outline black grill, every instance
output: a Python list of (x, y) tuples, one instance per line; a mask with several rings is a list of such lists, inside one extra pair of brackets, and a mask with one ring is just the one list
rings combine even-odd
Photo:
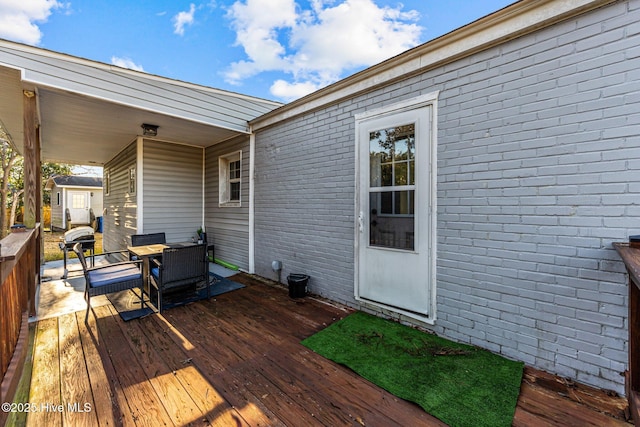
[(86, 226), (80, 226), (67, 231), (64, 235), (63, 241), (59, 243), (59, 247), (64, 253), (64, 271), (62, 279), (66, 279), (68, 275), (67, 265), (68, 251), (72, 251), (73, 246), (77, 243), (81, 241), (83, 252), (89, 251), (91, 256), (89, 257), (92, 267), (94, 264), (94, 257), (93, 259), (95, 240), (94, 231), (92, 227)]

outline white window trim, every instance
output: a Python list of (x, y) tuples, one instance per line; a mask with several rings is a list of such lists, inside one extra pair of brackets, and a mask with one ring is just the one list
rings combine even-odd
[[(219, 157), (219, 207), (241, 207), (242, 205), (242, 157), (242, 151), (238, 150)], [(240, 184), (240, 193), (239, 200), (230, 200), (230, 187), (231, 181), (229, 177), (230, 167), (229, 169), (230, 162), (240, 161), (240, 176), (237, 180)]]

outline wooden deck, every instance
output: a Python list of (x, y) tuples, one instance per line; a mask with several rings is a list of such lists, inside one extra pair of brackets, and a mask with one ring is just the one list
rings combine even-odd
[[(189, 425), (238, 426), (440, 426), (445, 425), (414, 404), (398, 399), (348, 370), (317, 355), (298, 343), (346, 314), (349, 310), (311, 298), (291, 300), (284, 288), (264, 284), (246, 275), (237, 275), (232, 279), (247, 284), (246, 288), (146, 318), (124, 322), (111, 305), (97, 306), (88, 326), (84, 322), (84, 311), (38, 321), (34, 327), (35, 334), (33, 359), (28, 361), (32, 369), (27, 401), (32, 413), (13, 419), (13, 424), (33, 426), (185, 426)], [(602, 414), (602, 409), (621, 416), (625, 400), (587, 389), (560, 383), (555, 379), (527, 369), (514, 422), (514, 426), (628, 426), (627, 422)]]

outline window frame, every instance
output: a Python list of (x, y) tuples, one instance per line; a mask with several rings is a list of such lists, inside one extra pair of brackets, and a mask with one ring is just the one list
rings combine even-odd
[(104, 172), (104, 193), (106, 196), (110, 195), (111, 185), (111, 170), (109, 169), (105, 169)]
[(129, 192), (128, 192), (130, 196), (135, 196), (137, 191), (137, 170), (136, 166), (131, 166), (129, 169), (128, 173), (129, 187)]
[[(219, 156), (218, 160), (219, 172), (219, 207), (242, 207), (242, 150), (238, 150), (227, 154)], [(238, 184), (238, 199), (232, 198), (231, 184)], [(231, 177), (232, 167), (233, 163), (238, 163), (237, 177)]]

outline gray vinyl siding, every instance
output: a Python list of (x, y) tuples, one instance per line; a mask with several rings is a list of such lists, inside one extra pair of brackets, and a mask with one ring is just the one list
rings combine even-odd
[(105, 213), (103, 219), (103, 247), (105, 251), (112, 251), (124, 249), (130, 244), (128, 237), (136, 232), (137, 224), (137, 202), (136, 197), (129, 194), (129, 168), (136, 165), (136, 143), (134, 142), (103, 167), (103, 183), (107, 181), (107, 171), (110, 175), (110, 190), (108, 194), (104, 192), (104, 203)]
[[(63, 205), (64, 197), (64, 191), (61, 187), (54, 186), (51, 192), (51, 229), (64, 229)], [(60, 203), (58, 206), (58, 196), (60, 199)]]
[(533, 366), (587, 384), (624, 393), (624, 377), (619, 374), (627, 369), (627, 285), (624, 267), (610, 244), (638, 233), (640, 185), (640, 72), (640, 4), (621, 1), (377, 90), (276, 124), (256, 133), (255, 241), (257, 274), (273, 278), (271, 260), (283, 261), (283, 280), (290, 271), (310, 274), (310, 291), (357, 307), (354, 295), (355, 114), (439, 90), (437, 149), (437, 321), (432, 330), (442, 336), (483, 347)]
[(168, 242), (191, 241), (202, 224), (203, 210), (203, 158), (204, 152), (203, 148), (154, 141), (145, 139), (143, 147), (143, 179), (142, 188), (137, 191), (143, 191), (143, 229), (137, 231), (142, 233), (165, 232)]
[[(249, 232), (249, 139), (246, 135), (223, 143), (212, 146), (206, 150), (205, 221), (208, 239), (215, 244), (215, 257), (222, 260), (237, 265), (244, 270), (248, 270)], [(241, 207), (221, 207), (219, 203), (219, 157), (230, 154), (239, 150), (242, 150), (241, 167)]]
[(90, 206), (93, 211), (95, 216), (99, 217), (103, 215), (103, 206), (104, 208), (103, 199), (103, 192), (101, 188), (95, 189), (97, 188), (88, 188), (87, 190), (92, 194), (90, 197)]

